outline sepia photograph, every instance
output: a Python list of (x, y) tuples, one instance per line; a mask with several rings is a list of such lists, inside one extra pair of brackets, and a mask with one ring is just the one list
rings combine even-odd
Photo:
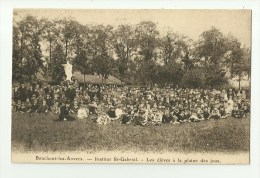
[(13, 10), (12, 35), (12, 95), (11, 112), (12, 116), (11, 141), (12, 163), (101, 163), (188, 164), (250, 164), (251, 62), (251, 53), (252, 15), (249, 9), (202, 10), (158, 9), (40, 9), (33, 8), (28, 9), (17, 8)]

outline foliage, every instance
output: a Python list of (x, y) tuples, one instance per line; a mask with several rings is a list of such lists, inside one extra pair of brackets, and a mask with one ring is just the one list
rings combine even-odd
[(29, 15), (18, 21), (14, 21), (13, 30), (13, 78), (18, 81), (25, 80), (31, 80), (31, 76), (36, 74), (42, 68), (46, 76), (51, 76), (55, 81), (59, 81), (64, 74), (62, 64), (69, 60), (73, 65), (73, 70), (78, 70), (85, 74), (97, 74), (105, 81), (109, 74), (119, 78), (128, 84), (151, 85), (157, 84), (162, 85), (168, 84), (173, 85), (195, 87), (216, 87), (227, 84), (227, 79), (237, 77), (240, 79), (244, 76), (250, 77), (250, 48), (242, 47), (238, 39), (231, 35), (225, 35), (220, 31), (214, 27), (203, 32), (200, 36), (199, 40), (193, 41), (187, 37), (174, 32), (170, 30), (164, 35), (160, 34), (156, 23), (149, 21), (142, 21), (135, 25), (122, 24), (117, 26), (81, 24), (73, 18), (67, 18), (54, 20), (40, 19)]
[(60, 64), (65, 64), (66, 62), (66, 57), (64, 53), (63, 49), (61, 45), (57, 45), (54, 50), (53, 53), (53, 57), (49, 64), (48, 71), (49, 75), (51, 76), (55, 83), (56, 82), (60, 82), (65, 75), (64, 67)]
[(40, 23), (35, 17), (31, 16), (26, 16), (23, 20), (16, 23), (14, 25), (13, 30), (14, 28), (13, 43), (13, 58), (14, 64), (13, 69), (15, 72), (14, 78), (18, 78), (26, 80), (32, 80), (33, 76), (35, 76), (40, 67), (42, 67), (43, 63), (42, 58), (42, 54), (40, 42), (42, 33), (42, 28)]
[(160, 44), (161, 52), (160, 54), (164, 64), (167, 65), (168, 65), (169, 62), (174, 61), (176, 62), (181, 60), (188, 51), (189, 45), (188, 47), (188, 43), (184, 40), (186, 40), (184, 36), (179, 35), (175, 33), (169, 32), (167, 32), (166, 36), (162, 37), (161, 41), (160, 39)]
[(156, 59), (156, 54), (155, 50), (158, 45), (158, 38), (159, 32), (157, 29), (156, 24), (150, 21), (143, 21), (136, 25), (135, 33), (136, 35), (137, 50), (142, 60), (146, 60), (149, 61), (154, 59), (155, 61)]
[(117, 57), (116, 65), (118, 69), (118, 73), (119, 73), (121, 79), (123, 80), (129, 72), (129, 64), (130, 66), (132, 56), (133, 56), (137, 46), (134, 34), (134, 29), (129, 25), (119, 25), (115, 31), (114, 30), (113, 43), (114, 51)]
[(206, 81), (203, 69), (198, 67), (187, 71), (184, 75), (182, 81), (182, 85), (188, 87), (193, 87), (197, 88), (202, 87), (204, 86)]

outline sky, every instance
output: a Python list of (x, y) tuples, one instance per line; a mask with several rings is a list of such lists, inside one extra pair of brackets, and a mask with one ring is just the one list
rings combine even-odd
[(13, 11), (17, 14), (14, 20), (18, 20), (27, 15), (32, 15), (41, 18), (53, 19), (71, 17), (83, 24), (103, 24), (108, 25), (131, 24), (133, 25), (145, 20), (149, 20), (155, 22), (161, 35), (170, 29), (173, 31), (187, 36), (194, 40), (197, 40), (202, 32), (209, 30), (213, 26), (220, 30), (220, 31), (226, 35), (230, 33), (240, 41), (242, 46), (246, 45), (247, 47), (251, 46), (251, 10), (168, 10), (164, 9), (158, 10), (126, 10), (120, 9), (120, 10), (76, 9), (16, 9)]

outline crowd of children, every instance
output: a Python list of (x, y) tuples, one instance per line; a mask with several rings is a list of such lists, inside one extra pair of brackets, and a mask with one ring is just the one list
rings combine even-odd
[(248, 93), (244, 90), (240, 91), (236, 91), (232, 89), (227, 90), (205, 89), (194, 89), (171, 87), (167, 86), (162, 88), (157, 86), (151, 87), (146, 87), (94, 85), (89, 85), (85, 87), (79, 85), (76, 79), (71, 82), (64, 81), (59, 85), (47, 85), (45, 86), (40, 83), (28, 86), (22, 83), (17, 86), (13, 86), (12, 97), (12, 108), (14, 112), (31, 113), (51, 113), (58, 116), (56, 121), (68, 121), (89, 119), (100, 125), (105, 125), (116, 120), (123, 124), (131, 124), (144, 126), (149, 125), (172, 124), (178, 124), (188, 122), (198, 122), (211, 119), (224, 119), (230, 116), (237, 118), (241, 118), (249, 116), (250, 112), (250, 103)]

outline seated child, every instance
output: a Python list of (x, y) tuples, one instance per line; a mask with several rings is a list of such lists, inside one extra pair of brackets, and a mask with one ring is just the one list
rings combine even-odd
[(152, 117), (152, 112), (151, 105), (150, 104), (146, 104), (145, 111), (145, 116), (147, 121), (150, 121)]
[(27, 112), (27, 109), (24, 101), (23, 103), (22, 101), (20, 111), (18, 112), (25, 113)]
[(96, 121), (98, 125), (106, 125), (110, 122), (110, 118), (104, 110), (103, 111), (101, 107), (97, 107), (97, 120)]
[(214, 106), (211, 113), (210, 119), (220, 119), (220, 118), (221, 114), (220, 116), (219, 109), (215, 106)]
[(197, 111), (198, 110), (194, 109), (191, 111), (191, 115), (189, 119), (190, 122), (199, 122), (200, 120), (197, 115)]
[(183, 117), (185, 122), (188, 122), (191, 115), (189, 110), (187, 109), (185, 109), (184, 114), (184, 116)]
[(231, 115), (233, 108), (234, 103), (232, 99), (230, 97), (229, 100), (227, 102), (225, 107), (227, 108), (225, 109), (227, 114)]
[(86, 119), (88, 116), (88, 112), (86, 108), (86, 104), (85, 106), (82, 102), (82, 105), (81, 103), (77, 112), (77, 118), (80, 120)]
[(117, 119), (121, 118), (121, 117), (123, 113), (122, 104), (118, 104), (115, 110), (116, 118)]
[(204, 106), (203, 110), (202, 115), (204, 119), (205, 120), (209, 120), (210, 116), (209, 108), (206, 106)]
[(243, 106), (244, 107), (240, 109), (243, 111), (243, 117), (247, 117), (250, 116), (250, 109), (248, 104), (246, 104)]
[(59, 114), (60, 110), (59, 106), (59, 102), (57, 101), (55, 102), (54, 103), (54, 104), (51, 108), (51, 113), (55, 114)]
[(70, 115), (70, 101), (68, 100), (64, 106), (63, 104), (60, 108), (59, 117), (59, 119), (55, 121), (73, 121), (76, 119)]
[(31, 107), (31, 112), (33, 113), (37, 113), (39, 108), (38, 102), (36, 98), (35, 100), (34, 98), (33, 103)]
[(70, 113), (73, 115), (71, 116), (77, 117), (77, 115), (79, 108), (79, 104), (77, 100), (74, 100), (73, 104), (70, 108)]
[(52, 104), (52, 97), (51, 97), (49, 92), (48, 94), (47, 92), (46, 97), (45, 99), (48, 106), (50, 108)]
[(167, 124), (172, 122), (173, 120), (174, 119), (170, 116), (170, 112), (168, 108), (166, 108), (164, 113), (162, 117), (162, 123)]
[(162, 114), (156, 109), (158, 108), (154, 108), (153, 110), (152, 123), (154, 125), (158, 125), (162, 123)]
[(90, 105), (89, 103), (89, 113), (92, 114), (96, 114), (97, 104), (95, 101), (92, 101)]
[(121, 124), (130, 124), (131, 120), (131, 108), (129, 107), (125, 107), (124, 106), (123, 111), (121, 119), (122, 117), (121, 121)]
[(28, 113), (32, 112), (31, 111), (31, 107), (32, 105), (29, 98), (27, 98), (25, 102), (25, 105)]
[(185, 114), (184, 110), (181, 110), (179, 116), (177, 120), (177, 122), (182, 123), (186, 122), (185, 115)]
[(197, 106), (196, 108), (197, 114), (198, 119), (199, 117), (199, 121), (200, 121), (204, 120), (202, 108), (201, 110), (201, 107)]
[(223, 119), (227, 118), (226, 111), (225, 112), (225, 107), (224, 106), (220, 106), (219, 112), (220, 114), (220, 118)]
[(16, 110), (16, 103), (14, 99), (12, 102), (11, 108), (13, 112), (14, 111)]
[(234, 104), (231, 116), (235, 118), (241, 118), (241, 116), (242, 118), (241, 113), (239, 109), (237, 104), (235, 102)]
[(20, 112), (21, 110), (21, 104), (22, 104), (21, 100), (18, 100), (16, 106), (15, 110), (17, 111), (15, 112)]
[(178, 107), (175, 107), (171, 113), (172, 121), (171, 123), (174, 124), (180, 124), (180, 122), (178, 122), (178, 121), (180, 117), (180, 111)]
[(107, 113), (107, 114), (110, 118), (112, 120), (116, 120), (117, 116), (116, 117), (115, 107), (112, 105), (111, 105), (108, 112)]
[(46, 100), (43, 100), (41, 105), (39, 107), (38, 112), (40, 113), (44, 113), (48, 112), (49, 108), (46, 102)]
[(144, 126), (148, 123), (147, 122), (145, 115), (145, 111), (144, 108), (140, 108), (138, 113), (139, 114), (135, 116), (134, 119), (134, 125), (137, 125)]

